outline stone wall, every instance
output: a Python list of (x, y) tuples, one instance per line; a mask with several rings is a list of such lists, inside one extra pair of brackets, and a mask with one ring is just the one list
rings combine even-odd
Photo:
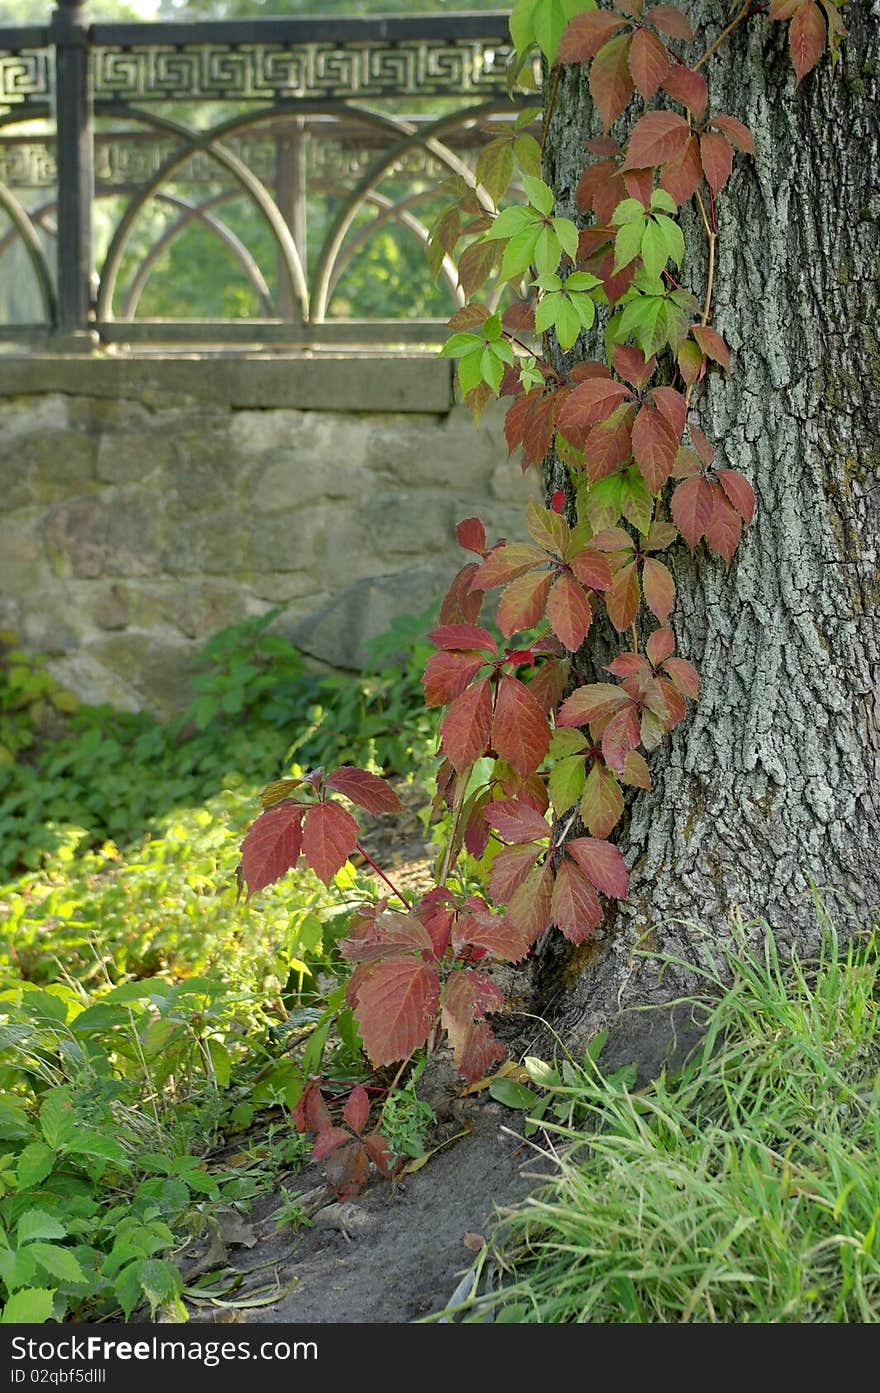
[(26, 648), (51, 655), (51, 671), (83, 699), (169, 712), (188, 698), (186, 678), (203, 639), (234, 620), (283, 605), (278, 624), (306, 653), (337, 667), (357, 666), (365, 639), (385, 629), (396, 614), (421, 612), (438, 598), (462, 556), (453, 539), (456, 520), (479, 512), (492, 535), (520, 535), (524, 496), (535, 483), (507, 460), (500, 409), (487, 411), (477, 431), (466, 409), (451, 405), (449, 364), (432, 357), (110, 357), (82, 358), (0, 356), (0, 628), (16, 630)]

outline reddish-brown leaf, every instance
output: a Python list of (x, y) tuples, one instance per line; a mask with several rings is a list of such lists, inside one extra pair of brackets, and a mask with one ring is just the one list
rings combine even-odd
[(503, 961), (518, 962), (526, 956), (532, 940), (524, 929), (515, 925), (504, 916), (483, 911), (461, 917), (458, 924), (459, 934), (456, 946), (458, 953), (464, 947), (482, 948), (496, 958)]
[(711, 441), (698, 426), (691, 424), (690, 433), (693, 445), (704, 465), (710, 466), (714, 460), (715, 448)]
[(512, 766), (515, 771), (523, 776), (530, 774), (538, 767), (546, 755), (550, 740), (550, 731), (543, 711), (533, 695), (524, 684), (512, 676), (504, 675), (499, 685), (492, 729), (492, 743), (499, 756)]
[(636, 677), (641, 676), (650, 677), (652, 673), (651, 665), (644, 656), (632, 652), (623, 652), (604, 668), (617, 677)]
[(319, 1132), (314, 1141), (312, 1151), (312, 1159), (316, 1161), (324, 1159), (334, 1150), (341, 1145), (352, 1142), (351, 1132), (343, 1128), (331, 1126)]
[(358, 1134), (362, 1133), (369, 1119), (370, 1111), (370, 1101), (366, 1089), (361, 1085), (356, 1085), (351, 1092), (343, 1110), (343, 1118), (347, 1125)]
[(658, 493), (668, 480), (674, 466), (679, 437), (667, 419), (659, 410), (643, 405), (638, 412), (632, 431), (632, 444), (634, 460), (651, 493)]
[(453, 624), (439, 627), (428, 634), (428, 638), (437, 648), (450, 651), (459, 650), (489, 650), (493, 655), (497, 654), (497, 644), (488, 630), (479, 626), (464, 624)]
[(543, 550), (527, 543), (513, 543), (495, 548), (476, 570), (473, 583), (484, 591), (506, 583), (528, 571), (537, 564), (546, 562), (547, 558)]
[(676, 590), (673, 578), (666, 566), (652, 558), (646, 557), (643, 564), (642, 582), (646, 603), (661, 625), (665, 623), (674, 604)]
[(719, 129), (737, 149), (744, 153), (755, 155), (756, 149), (754, 137), (746, 126), (734, 117), (727, 115), (720, 115), (711, 117), (709, 124)]
[(592, 608), (583, 587), (573, 575), (564, 572), (554, 583), (547, 600), (546, 613), (552, 631), (571, 652), (576, 652), (583, 642), (591, 625), (593, 616)]
[(480, 587), (473, 587), (473, 580), (478, 567), (476, 562), (466, 564), (455, 576), (442, 602), (439, 616), (441, 624), (462, 622), (474, 623), (481, 612), (484, 595)]
[(441, 1020), (449, 1038), (458, 1072), (469, 1082), (474, 1082), (485, 1074), (492, 1065), (504, 1058), (506, 1052), (483, 1021), (486, 1014), (499, 1010), (503, 1003), (503, 992), (483, 974), (467, 968), (452, 973), (447, 982), (443, 997)]
[(502, 922), (508, 932), (526, 944), (523, 953), (544, 932), (549, 922), (553, 878), (552, 873), (547, 866), (536, 867), (512, 895)]
[(550, 917), (567, 939), (574, 944), (582, 944), (603, 919), (602, 906), (593, 888), (573, 862), (564, 858), (557, 867), (550, 908)]
[(664, 44), (647, 29), (638, 29), (633, 36), (628, 58), (629, 69), (636, 88), (645, 100), (649, 100), (657, 91), (669, 71), (671, 62), (669, 54)]
[(603, 423), (592, 428), (586, 438), (584, 445), (584, 460), (589, 481), (595, 483), (619, 470), (631, 455), (630, 428), (624, 424), (612, 426)]
[(709, 131), (700, 136), (700, 149), (701, 161), (708, 185), (716, 195), (723, 189), (732, 171), (733, 159), (733, 150), (726, 137)]
[(628, 559), (626, 554), (634, 551), (634, 540), (627, 531), (620, 527), (610, 527), (594, 534), (591, 540), (591, 546), (607, 553), (620, 553), (619, 559), (615, 564), (619, 566)]
[(571, 569), (583, 586), (600, 591), (608, 590), (613, 582), (613, 575), (606, 555), (591, 546), (587, 546), (570, 559)]
[(558, 424), (564, 436), (579, 448), (584, 445), (589, 429), (609, 416), (614, 409), (622, 400), (631, 398), (632, 394), (626, 384), (604, 377), (594, 377), (580, 383), (569, 394), (560, 409)]
[(542, 664), (536, 675), (529, 684), (529, 688), (542, 710), (548, 715), (556, 710), (568, 684), (570, 661), (566, 659), (554, 659)]
[(486, 810), (486, 820), (506, 841), (516, 843), (529, 843), (549, 837), (551, 829), (540, 812), (530, 805), (517, 799), (504, 799), (491, 803)]
[(340, 1201), (350, 1200), (360, 1193), (369, 1178), (369, 1158), (361, 1141), (353, 1141), (347, 1146), (338, 1148), (328, 1157), (325, 1169), (326, 1179)]
[(326, 786), (343, 795), (359, 806), (374, 814), (391, 813), (400, 811), (402, 806), (396, 793), (385, 780), (367, 771), (351, 766), (342, 766), (333, 772), (326, 780)]
[(489, 316), (490, 312), (486, 304), (476, 303), (471, 303), (459, 307), (446, 322), (446, 327), (454, 331), (472, 331), (480, 327)]
[(355, 1014), (366, 1053), (376, 1067), (406, 1058), (417, 1048), (425, 1044), (435, 1021), (439, 999), (439, 982), (436, 969), (419, 958), (409, 956), (381, 961), (370, 967), (359, 989)]
[(595, 683), (577, 688), (563, 703), (557, 716), (556, 725), (575, 727), (584, 725), (607, 716), (629, 704), (629, 697), (620, 687), (607, 683)]
[(739, 471), (719, 468), (716, 472), (719, 481), (727, 497), (747, 524), (751, 522), (754, 515), (755, 503), (755, 496), (751, 485)]
[(640, 598), (640, 587), (636, 561), (632, 561), (623, 566), (616, 574), (612, 588), (606, 593), (605, 600), (607, 612), (612, 623), (619, 633), (630, 628), (637, 614)]
[(526, 516), (527, 528), (534, 541), (543, 548), (561, 558), (565, 553), (570, 537), (570, 530), (564, 518), (554, 510), (541, 507), (531, 498), (527, 503)]
[(574, 364), (568, 371), (568, 381), (575, 385), (585, 382), (600, 379), (607, 382), (612, 380), (611, 372), (603, 361), (596, 360), (588, 360)]
[(805, 4), (795, 13), (791, 21), (789, 33), (789, 48), (798, 83), (817, 64), (824, 50), (826, 39), (825, 21), (819, 7), (810, 0), (806, 0)]
[(469, 768), (486, 750), (492, 724), (492, 697), (489, 677), (482, 677), (452, 702), (441, 726), (441, 739), (442, 745), (454, 768), (459, 771)]
[(627, 61), (630, 43), (630, 33), (611, 38), (597, 53), (590, 68), (589, 85), (593, 101), (601, 117), (606, 131), (622, 115), (629, 103), (634, 88)]
[(662, 85), (671, 97), (685, 106), (699, 119), (707, 107), (708, 91), (706, 80), (701, 73), (684, 65), (674, 64), (665, 75)]
[(624, 800), (616, 775), (601, 762), (597, 762), (589, 772), (579, 807), (580, 816), (592, 835), (599, 838), (608, 837), (624, 811)]
[(540, 464), (548, 453), (554, 435), (558, 393), (550, 392), (544, 394), (532, 404), (526, 416), (523, 433), (523, 464), (524, 468), (531, 464)]
[(561, 63), (575, 62), (580, 63), (594, 57), (616, 32), (628, 22), (624, 17), (601, 10), (595, 10), (589, 13), (577, 15), (570, 21), (562, 36), (557, 53), (557, 61)]
[(268, 809), (252, 824), (241, 845), (240, 875), (247, 887), (248, 898), (275, 881), (297, 863), (302, 845), (302, 821), (305, 809), (301, 806), (285, 802)]
[(712, 487), (703, 477), (690, 477), (677, 486), (671, 500), (671, 513), (677, 527), (690, 548), (695, 548), (706, 531), (712, 514)]
[(695, 36), (689, 20), (678, 7), (668, 4), (658, 4), (651, 7), (644, 17), (658, 29), (670, 37), (685, 40), (692, 40)]
[(648, 111), (636, 122), (631, 134), (623, 169), (651, 168), (663, 164), (680, 156), (690, 136), (690, 128), (684, 118), (677, 114), (663, 111)]
[(390, 1179), (394, 1174), (399, 1163), (395, 1158), (387, 1139), (380, 1134), (374, 1133), (364, 1138), (364, 1147), (371, 1160), (385, 1177)]
[(297, 1131), (301, 1133), (308, 1131), (322, 1132), (331, 1127), (331, 1116), (329, 1110), (317, 1084), (311, 1082), (306, 1085), (292, 1112), (294, 1125)]
[(680, 156), (664, 166), (659, 185), (681, 206), (689, 200), (701, 183), (703, 173), (697, 136), (690, 136)]
[(543, 617), (547, 595), (553, 578), (552, 573), (546, 571), (530, 572), (517, 578), (507, 586), (500, 599), (497, 611), (497, 624), (505, 638), (509, 638), (513, 633), (534, 627)]
[(691, 333), (705, 355), (715, 361), (722, 367), (726, 369), (730, 363), (730, 351), (723, 338), (712, 326), (698, 324), (691, 327)]
[[(642, 741), (647, 749), (655, 748), (662, 737), (662, 732), (673, 729), (686, 715), (686, 706), (682, 695), (677, 686), (665, 676), (660, 676), (657, 680), (661, 700), (665, 704), (667, 715), (661, 720), (653, 713), (644, 710), (642, 720)], [(659, 721), (659, 734), (652, 744), (648, 737), (647, 722), (649, 718), (653, 721)]]
[(531, 391), (515, 398), (506, 413), (504, 429), (510, 455), (522, 444), (526, 422), (531, 408), (540, 397), (543, 389), (535, 386)]
[(698, 699), (699, 691), (699, 678), (696, 670), (691, 663), (684, 659), (669, 656), (665, 661), (663, 665), (677, 689), (684, 695), (694, 700)]
[(354, 850), (356, 845), (359, 831), (357, 821), (335, 801), (314, 805), (305, 816), (303, 827), (302, 849), (305, 860), (323, 882), (328, 886)]
[(706, 543), (729, 564), (739, 543), (742, 530), (742, 519), (740, 514), (731, 504), (720, 486), (712, 485), (712, 512), (705, 531)]
[[(616, 160), (602, 160), (586, 166), (581, 175), (576, 189), (575, 200), (576, 206), (580, 212), (585, 213), (592, 209), (596, 214), (601, 224), (609, 222), (614, 209), (623, 197), (623, 184)], [(608, 239), (607, 234), (595, 244), (600, 245)], [(579, 258), (582, 253), (579, 247)]]
[(651, 395), (655, 404), (675, 433), (678, 441), (684, 431), (687, 418), (687, 408), (685, 400), (681, 393), (668, 386), (662, 386), (652, 389)]
[(627, 196), (634, 198), (641, 202), (647, 210), (654, 185), (654, 175), (652, 169), (641, 169), (639, 170), (628, 170), (622, 175)]
[(425, 702), (428, 707), (446, 706), (466, 690), (476, 675), (488, 660), (481, 654), (439, 651), (428, 659), (422, 681), (425, 692)]
[(769, 18), (775, 20), (783, 20), (790, 19), (805, 2), (805, 0), (771, 0), (769, 11)]
[(660, 628), (651, 634), (646, 645), (646, 652), (648, 660), (655, 668), (675, 651), (675, 636), (670, 628)]
[(534, 304), (526, 300), (514, 300), (505, 310), (502, 316), (502, 322), (505, 328), (518, 332), (532, 332), (534, 328), (534, 317), (535, 309)]
[(459, 545), (465, 550), (482, 555), (486, 552), (487, 540), (484, 524), (478, 517), (469, 517), (458, 523), (456, 529), (456, 535)]
[(507, 904), (514, 893), (527, 877), (533, 868), (541, 849), (533, 844), (507, 846), (493, 858), (488, 878), (489, 889), (493, 899), (498, 904)]
[(628, 893), (629, 877), (627, 868), (619, 848), (605, 840), (593, 838), (579, 838), (566, 843), (566, 849), (595, 888), (613, 898), (624, 899)]
[(615, 344), (612, 349), (612, 359), (617, 373), (638, 390), (645, 386), (656, 368), (656, 357), (646, 358), (642, 350), (634, 346)]
[(610, 768), (618, 772), (624, 769), (627, 752), (638, 745), (640, 738), (640, 730), (637, 707), (633, 702), (613, 716), (603, 730), (601, 743), (603, 757)]
[(626, 785), (648, 790), (652, 787), (650, 772), (644, 758), (638, 750), (632, 749), (626, 753), (623, 770), (619, 774), (620, 781)]

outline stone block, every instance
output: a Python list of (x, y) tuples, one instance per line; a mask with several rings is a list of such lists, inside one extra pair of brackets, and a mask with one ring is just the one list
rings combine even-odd
[(393, 574), (378, 575), (359, 581), (336, 594), (326, 605), (306, 618), (287, 625), (282, 622), (281, 629), (306, 654), (338, 668), (358, 669), (368, 657), (365, 641), (387, 631), (393, 619), (403, 615), (422, 613), (440, 600), (453, 574), (453, 566), (426, 565), (404, 569)]
[(170, 469), (177, 463), (177, 453), (174, 439), (158, 421), (151, 431), (129, 431), (102, 434), (99, 438), (96, 470), (98, 479), (106, 483), (132, 483), (146, 479), (160, 469)]
[(7, 444), (22, 435), (29, 435), (36, 431), (51, 432), (67, 430), (71, 419), (71, 405), (68, 397), (59, 393), (41, 391), (35, 380), (33, 394), (0, 400), (0, 435)]
[(364, 486), (364, 471), (355, 458), (342, 447), (344, 442), (335, 442), (333, 451), (322, 458), (316, 453), (311, 455), (301, 448), (280, 450), (272, 453), (269, 460), (253, 477), (248, 492), (248, 507), (259, 513), (271, 513), (331, 500), (354, 499)]
[(156, 509), (149, 499), (134, 495), (112, 497), (80, 498), (54, 506), (47, 513), (44, 524), (46, 545), (54, 552), (59, 574), (82, 578), (116, 575), (147, 575), (155, 572), (159, 559)]

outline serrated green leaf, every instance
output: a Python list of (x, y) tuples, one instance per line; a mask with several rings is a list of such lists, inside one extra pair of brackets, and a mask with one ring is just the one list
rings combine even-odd
[(31, 1288), (14, 1293), (9, 1299), (0, 1315), (0, 1323), (40, 1324), (49, 1321), (53, 1316), (54, 1290), (39, 1288)]
[(650, 206), (651, 210), (662, 209), (667, 212), (675, 215), (678, 210), (675, 201), (667, 191), (658, 187), (653, 192), (650, 199)]
[(589, 522), (595, 532), (615, 525), (621, 516), (622, 508), (621, 504), (623, 487), (623, 479), (621, 474), (614, 474), (591, 486), (586, 495), (584, 504)]
[(552, 224), (563, 249), (572, 261), (576, 260), (578, 248), (579, 236), (578, 229), (572, 221), (566, 218), (558, 217), (552, 219)]
[(677, 267), (680, 267), (684, 257), (685, 245), (683, 233), (679, 225), (674, 221), (661, 213), (656, 216), (656, 224), (660, 229), (665, 241), (667, 254)]
[(534, 208), (544, 217), (548, 217), (552, 213), (554, 198), (553, 192), (547, 184), (542, 180), (529, 175), (524, 175), (522, 180), (523, 188), (530, 204)]
[(645, 225), (641, 240), (640, 253), (646, 270), (651, 277), (660, 277), (668, 259), (668, 253), (665, 236), (659, 226), (652, 218)]
[(647, 534), (653, 517), (654, 500), (638, 469), (633, 467), (625, 471), (622, 482), (620, 505), (623, 515), (643, 534)]
[(543, 0), (517, 0), (510, 15), (509, 24), (511, 36), (517, 53), (521, 55), (532, 43), (537, 42), (535, 32), (535, 16), (538, 9)]
[(90, 1156), (113, 1162), (121, 1162), (125, 1160), (125, 1154), (119, 1142), (113, 1136), (90, 1129), (80, 1129), (75, 1135), (73, 1139), (66, 1144), (65, 1150), (69, 1153)]
[(624, 223), (616, 234), (614, 246), (615, 253), (614, 260), (614, 268), (615, 274), (631, 263), (641, 252), (645, 224), (642, 220)]
[(558, 270), (561, 254), (561, 245), (555, 230), (545, 225), (540, 228), (534, 247), (534, 261), (537, 272), (542, 275), (553, 274)]
[(183, 1288), (180, 1272), (174, 1264), (160, 1259), (150, 1258), (142, 1261), (138, 1267), (137, 1278), (154, 1314), (158, 1305), (173, 1299), (181, 1294)]
[(643, 223), (646, 217), (646, 209), (639, 199), (632, 198), (626, 198), (619, 203), (612, 214), (612, 225), (620, 227), (632, 223)]
[(476, 348), (482, 346), (482, 340), (480, 336), (469, 333), (455, 333), (444, 343), (441, 352), (441, 356), (448, 357), (458, 357), (471, 352)]
[(565, 281), (565, 289), (570, 292), (588, 292), (602, 286), (601, 280), (588, 272), (577, 271), (570, 274)]
[(503, 379), (504, 365), (499, 355), (491, 348), (487, 346), (481, 354), (480, 367), (482, 378), (492, 389), (496, 395)]
[[(535, 246), (540, 232), (545, 230), (539, 223), (533, 223), (511, 238), (504, 251), (500, 273), (501, 281), (507, 281), (519, 277), (526, 273), (535, 258)], [(550, 269), (555, 271), (555, 266)]]
[(458, 375), (462, 394), (465, 395), (483, 380), (482, 371), (482, 364), (483, 346), (481, 340), (477, 349), (461, 358), (458, 367)]
[(497, 205), (507, 190), (513, 176), (513, 149), (511, 141), (503, 136), (489, 142), (482, 150), (478, 158), (475, 172), (477, 181), (483, 186), (493, 201)]
[(488, 240), (495, 240), (514, 237), (530, 226), (537, 226), (540, 220), (539, 216), (532, 208), (517, 204), (502, 210), (495, 219), (491, 228), (482, 235)]
[(24, 1212), (19, 1219), (16, 1230), (17, 1242), (22, 1245), (35, 1239), (51, 1240), (65, 1237), (67, 1231), (64, 1225), (54, 1216), (43, 1210), (34, 1208)]
[(539, 301), (535, 309), (535, 328), (537, 333), (543, 333), (554, 325), (556, 317), (557, 307), (562, 297), (559, 292), (546, 292)]
[(74, 1254), (68, 1249), (49, 1243), (37, 1241), (28, 1244), (27, 1253), (51, 1276), (65, 1283), (81, 1284), (87, 1281), (86, 1275)]
[(55, 1163), (56, 1154), (52, 1148), (42, 1142), (35, 1142), (24, 1148), (18, 1157), (17, 1172), (19, 1190), (27, 1190), (33, 1188), (45, 1179), (51, 1172)]
[(36, 1278), (37, 1266), (29, 1254), (29, 1248), (27, 1246), (14, 1250), (0, 1247), (0, 1278), (5, 1284), (8, 1291), (14, 1291), (19, 1288), (32, 1286)]
[(587, 737), (579, 730), (573, 728), (561, 727), (554, 731), (548, 752), (548, 756), (552, 759), (560, 759), (583, 750), (587, 747), (588, 743)]
[[(578, 308), (568, 297), (562, 294), (556, 318), (556, 333), (558, 341), (564, 351), (568, 351), (575, 343), (581, 331), (583, 324)], [(587, 304), (592, 307), (592, 302), (587, 299)], [(586, 297), (577, 297), (581, 299)]]
[[(513, 145), (513, 152), (522, 173), (537, 178), (541, 177), (542, 159), (540, 144), (534, 136), (528, 133), (523, 133), (516, 138)], [(534, 119), (534, 114), (529, 115), (529, 120)]]
[(65, 1089), (54, 1089), (46, 1095), (40, 1109), (39, 1117), (41, 1130), (47, 1144), (55, 1149), (65, 1144), (76, 1132), (76, 1117), (69, 1091)]
[(595, 320), (596, 311), (594, 301), (585, 294), (573, 294), (571, 298), (571, 302), (577, 312), (582, 330), (590, 330)]
[(558, 760), (551, 770), (548, 781), (548, 793), (556, 816), (560, 817), (578, 802), (583, 793), (586, 781), (586, 773), (584, 760), (579, 754)]

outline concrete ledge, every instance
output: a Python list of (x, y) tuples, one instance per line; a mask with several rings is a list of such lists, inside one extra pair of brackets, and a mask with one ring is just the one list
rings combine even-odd
[(182, 354), (70, 355), (36, 352), (25, 354), (0, 354), (0, 397), (52, 393), (74, 396), (154, 401), (158, 397), (182, 398), (235, 408), (287, 408), (322, 411), (448, 413), (453, 403), (451, 362), (434, 356), (318, 352), (314, 354)]

